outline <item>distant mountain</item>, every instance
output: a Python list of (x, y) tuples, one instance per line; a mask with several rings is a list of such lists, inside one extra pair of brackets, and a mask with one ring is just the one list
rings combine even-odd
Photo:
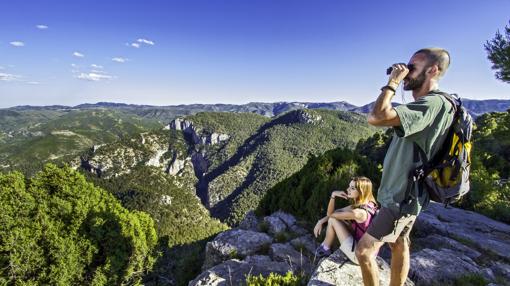
[(118, 110), (97, 109), (89, 110), (55, 110), (51, 106), (50, 110), (33, 109), (0, 110), (0, 168), (23, 169), (28, 171), (24, 166), (31, 166), (29, 173), (35, 171), (45, 163), (51, 161), (56, 162), (67, 161), (94, 146), (111, 142), (149, 130), (163, 127), (155, 120), (142, 118), (138, 116)]
[(499, 100), (495, 99), (489, 100), (480, 100), (462, 99), (462, 103), (468, 110), (472, 116), (476, 118), (476, 117), (480, 116), (485, 113), (494, 112), (503, 112), (510, 109), (510, 100)]
[[(20, 106), (4, 109), (0, 109), (0, 119), (2, 116), (2, 112), (13, 111), (42, 111), (65, 112), (72, 110), (95, 109), (112, 109), (125, 111), (146, 118), (156, 119), (162, 122), (167, 123), (180, 116), (191, 115), (200, 112), (246, 112), (259, 114), (268, 117), (273, 117), (292, 110), (303, 109), (322, 109), (346, 111), (352, 111), (360, 113), (369, 113), (373, 107), (374, 102), (361, 106), (356, 106), (344, 101), (337, 102), (321, 103), (309, 102), (276, 102), (272, 103), (254, 102), (240, 105), (230, 104), (193, 104), (161, 106), (128, 104), (107, 102), (87, 103), (78, 105), (73, 107), (60, 105), (44, 106)], [(473, 117), (477, 117), (485, 113), (492, 112), (500, 112), (510, 108), (510, 100), (499, 100), (495, 99), (487, 100), (479, 100), (463, 99), (463, 102)], [(394, 103), (395, 107), (399, 103)]]
[[(510, 108), (510, 100), (498, 100), (494, 99), (488, 100), (473, 100), (469, 99), (461, 98), (462, 103), (474, 119), (486, 113), (493, 112), (504, 112)], [(373, 108), (376, 102), (373, 102), (363, 106), (350, 109), (348, 110), (360, 113), (369, 113)], [(393, 106), (398, 106), (398, 103), (393, 103), (392, 102)]]

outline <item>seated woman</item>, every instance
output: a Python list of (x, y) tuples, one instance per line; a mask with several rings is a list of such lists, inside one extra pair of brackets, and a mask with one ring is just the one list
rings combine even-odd
[[(372, 183), (367, 177), (354, 177), (351, 181), (346, 191), (333, 191), (330, 198), (327, 210), (327, 215), (318, 221), (314, 229), (314, 233), (317, 238), (320, 234), (324, 223), (328, 223), (324, 242), (320, 245), (316, 251), (316, 257), (330, 256), (332, 243), (334, 242), (335, 236), (338, 237), (340, 244), (340, 249), (353, 263), (358, 264), (354, 249), (355, 243), (363, 236), (376, 213), (377, 209), (377, 204), (372, 192)], [(334, 210), (335, 204), (335, 198), (339, 198), (352, 200), (352, 204), (341, 209)]]

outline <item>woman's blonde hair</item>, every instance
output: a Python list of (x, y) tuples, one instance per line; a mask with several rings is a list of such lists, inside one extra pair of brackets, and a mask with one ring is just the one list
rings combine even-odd
[(354, 177), (353, 176), (352, 181), (354, 181), (354, 185), (360, 194), (354, 201), (353, 205), (356, 207), (369, 202), (373, 202), (373, 203), (377, 204), (372, 192), (372, 184), (371, 180), (366, 177), (360, 176), (358, 177)]

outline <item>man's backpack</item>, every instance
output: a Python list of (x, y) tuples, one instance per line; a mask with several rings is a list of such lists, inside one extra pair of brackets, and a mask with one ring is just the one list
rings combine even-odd
[(442, 92), (437, 92), (451, 103), (454, 111), (454, 117), (446, 138), (442, 146), (436, 154), (431, 160), (427, 161), (425, 152), (415, 143), (415, 156), (417, 151), (421, 159), (424, 164), (418, 168), (411, 174), (412, 180), (421, 182), (423, 187), (428, 193), (431, 200), (447, 205), (458, 200), (470, 190), (469, 174), (470, 174), (472, 140), (473, 119), (464, 107), (459, 97), (455, 94), (450, 95)]

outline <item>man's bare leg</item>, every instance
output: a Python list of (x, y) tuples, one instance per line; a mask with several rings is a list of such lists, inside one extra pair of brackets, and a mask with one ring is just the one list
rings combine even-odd
[(375, 256), (379, 249), (384, 243), (378, 240), (366, 232), (362, 237), (358, 243), (355, 251), (359, 264), (361, 268), (363, 280), (365, 286), (379, 286), (379, 271)]
[(391, 250), (391, 275), (390, 286), (399, 286), (404, 285), (409, 272), (410, 264), (409, 238), (407, 237), (398, 237), (395, 243), (389, 243)]

